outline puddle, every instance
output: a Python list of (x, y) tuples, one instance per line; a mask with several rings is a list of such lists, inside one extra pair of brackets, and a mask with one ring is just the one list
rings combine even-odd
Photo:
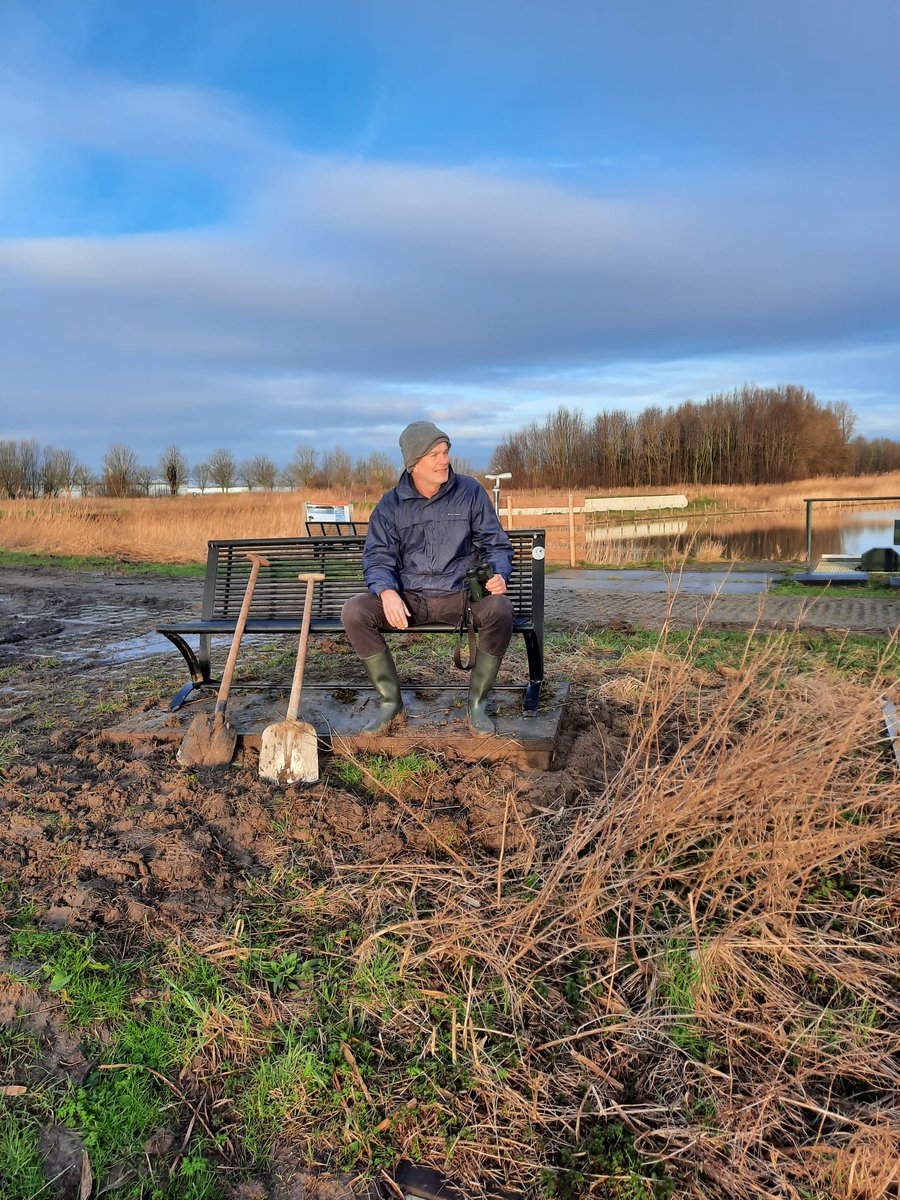
[[(154, 632), (137, 637), (108, 643), (94, 649), (88, 653), (101, 653), (111, 662), (121, 662), (169, 653), (174, 650), (170, 641), (158, 634)], [(83, 656), (84, 652), (76, 651), (73, 657)]]

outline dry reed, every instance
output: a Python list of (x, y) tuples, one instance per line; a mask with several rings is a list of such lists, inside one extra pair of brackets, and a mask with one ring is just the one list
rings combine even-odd
[[(354, 495), (321, 490), (308, 493), (237, 493), (116, 500), (94, 499), (0, 500), (0, 547), (38, 553), (109, 556), (131, 561), (203, 562), (209, 538), (291, 536), (305, 533), (304, 503), (353, 502), (355, 512), (364, 522), (376, 497), (370, 493)], [(743, 488), (685, 486), (683, 490), (691, 500), (704, 495), (731, 511), (793, 510), (799, 527), (803, 519), (803, 497), (821, 495), (900, 495), (900, 472), (885, 476), (828, 478), (771, 487)], [(586, 546), (584, 516), (576, 515), (576, 540), (587, 561), (625, 564), (660, 556), (648, 540), (609, 538)], [(516, 516), (513, 524), (521, 528), (539, 526), (548, 530), (547, 544), (549, 561), (568, 560), (568, 518), (565, 512), (540, 517)], [(506, 521), (507, 499), (516, 508), (567, 508), (570, 498), (568, 491), (528, 491), (505, 492), (501, 499), (501, 515)], [(719, 544), (714, 524), (709, 523), (698, 546), (712, 556)], [(826, 528), (828, 507), (816, 508), (816, 529)], [(584, 507), (584, 491), (570, 496), (574, 507)], [(617, 494), (656, 492), (660, 490), (622, 488)]]
[[(665, 1172), (677, 1197), (756, 1200), (760, 1197), (874, 1197), (895, 1194), (900, 1160), (900, 933), (898, 778), (885, 743), (878, 698), (896, 671), (896, 644), (885, 647), (884, 674), (866, 685), (823, 672), (796, 673), (787, 636), (772, 638), (735, 671), (699, 671), (669, 645), (665, 628), (656, 648), (603, 667), (583, 651), (596, 684), (594, 719), (570, 749), (561, 773), (541, 781), (474, 767), (470, 793), (493, 807), (499, 832), (493, 855), (433, 840), (420, 861), (345, 863), (316, 903), (354, 916), (367, 933), (354, 952), (361, 967), (388, 946), (399, 958), (403, 986), (393, 1007), (381, 996), (355, 1001), (387, 1065), (399, 1045), (419, 1047), (422, 1063), (444, 1052), (469, 1082), (423, 1107), (411, 1086), (394, 1078), (373, 1105), (397, 1113), (407, 1152), (448, 1172), (478, 1196), (486, 1186), (519, 1189), (529, 1197), (552, 1185), (560, 1196), (654, 1195), (654, 1172)], [(411, 825), (426, 831), (434, 818), (428, 781), (412, 797), (398, 788), (380, 789)], [(603, 1139), (611, 1127), (624, 1129), (643, 1158), (644, 1169), (609, 1174)], [(316, 1113), (296, 1113), (291, 1134), (326, 1151)], [(611, 737), (610, 704), (640, 710), (623, 744)]]

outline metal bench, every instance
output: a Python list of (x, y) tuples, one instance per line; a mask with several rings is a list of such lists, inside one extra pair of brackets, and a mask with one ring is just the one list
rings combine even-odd
[[(306, 587), (297, 578), (300, 573), (325, 574), (326, 580), (316, 586), (310, 628), (311, 635), (341, 633), (340, 611), (348, 597), (367, 590), (361, 570), (365, 536), (359, 535), (255, 539), (217, 539), (209, 542), (201, 618), (163, 626), (156, 630), (171, 641), (185, 658), (192, 679), (174, 696), (169, 709), (176, 710), (199, 689), (216, 686), (211, 674), (211, 645), (213, 636), (232, 636), (250, 572), (247, 551), (263, 555), (271, 564), (260, 571), (249, 611), (246, 634), (299, 634)], [(545, 530), (512, 530), (508, 534), (515, 551), (508, 593), (514, 609), (514, 632), (523, 635), (527, 654), (529, 675), (522, 712), (529, 716), (537, 710), (543, 678)], [(411, 633), (453, 633), (455, 626), (429, 622), (412, 628)], [(200, 643), (196, 652), (187, 638), (197, 637)]]
[(306, 521), (306, 527), (307, 535), (311, 537), (353, 535), (365, 532), (366, 522), (346, 521)]

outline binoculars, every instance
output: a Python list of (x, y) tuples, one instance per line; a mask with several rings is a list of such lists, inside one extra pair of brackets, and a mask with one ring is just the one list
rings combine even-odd
[(479, 562), (465, 574), (465, 581), (472, 602), (476, 602), (488, 595), (485, 585), (488, 580), (492, 578), (495, 573), (491, 565), (486, 562)]

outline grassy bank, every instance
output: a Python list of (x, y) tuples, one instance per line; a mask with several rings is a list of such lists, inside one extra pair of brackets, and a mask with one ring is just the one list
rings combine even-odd
[[(900, 862), (897, 778), (878, 699), (900, 676), (897, 646), (874, 639), (703, 632), (556, 636), (548, 642), (548, 674), (571, 681), (572, 697), (557, 770), (535, 777), (498, 764), (466, 766), (431, 754), (327, 759), (319, 786), (292, 791), (260, 785), (252, 753), (222, 776), (178, 770), (169, 748), (136, 754), (97, 743), (89, 729), (97, 714), (71, 708), (43, 757), (26, 721), (0, 759), (3, 809), (22, 834), (5, 862), (1, 1033), (0, 1196), (12, 1200), (41, 1192), (47, 1128), (67, 1130), (90, 1194), (203, 1200), (279, 1196), (277, 1177), (303, 1163), (383, 1182), (402, 1157), (440, 1167), (477, 1196), (500, 1186), (534, 1198), (801, 1197), (819, 1200), (884, 1195), (900, 1178), (897, 872)], [(187, 831), (215, 833), (203, 857), (220, 863), (187, 909), (175, 907), (173, 871), (184, 873), (186, 849), (144, 858), (140, 873), (118, 839), (131, 820), (163, 849)], [(54, 921), (51, 905), (90, 875), (103, 878), (96, 916)], [(399, 650), (402, 671), (441, 677), (447, 656), (434, 639), (407, 637)], [(281, 671), (284, 649), (273, 643), (249, 667)], [(168, 694), (150, 675), (140, 683), (144, 704)], [(309, 667), (335, 677), (326, 648)]]

